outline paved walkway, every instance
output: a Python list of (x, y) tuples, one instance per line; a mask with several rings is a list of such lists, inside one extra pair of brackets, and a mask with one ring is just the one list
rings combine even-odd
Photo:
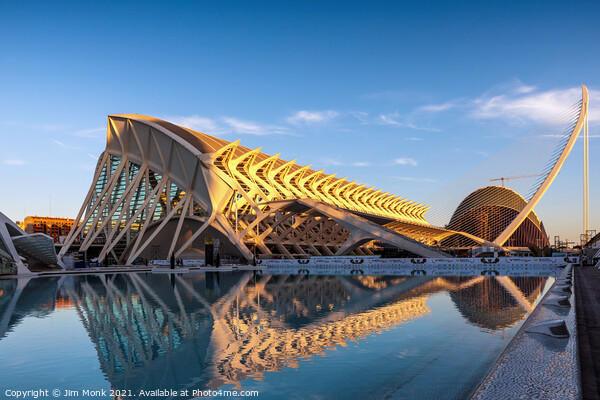
[(593, 267), (576, 267), (574, 275), (575, 292), (577, 315), (577, 325), (579, 337), (579, 351), (583, 399), (600, 400), (600, 270)]
[[(562, 308), (545, 303), (566, 295), (554, 285), (545, 295), (521, 327), (471, 398), (471, 400), (512, 400), (516, 399), (557, 400), (581, 400), (580, 377), (577, 356), (576, 307)], [(556, 338), (542, 334), (527, 332), (528, 328), (540, 323), (563, 318), (571, 335), (568, 339)], [(562, 280), (567, 276), (570, 266), (561, 272), (559, 279)], [(569, 296), (571, 302), (574, 302), (573, 296)]]

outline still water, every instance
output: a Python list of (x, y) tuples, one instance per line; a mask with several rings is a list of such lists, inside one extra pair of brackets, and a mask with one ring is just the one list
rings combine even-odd
[[(233, 390), (258, 391), (260, 399), (340, 399), (391, 398), (414, 399), (459, 399), (468, 398), (553, 281), (554, 277), (506, 277), (352, 276), (270, 275), (247, 271), (231, 272), (192, 272), (184, 274), (137, 273), (63, 276), (0, 281), (0, 391), (45, 389), (74, 392), (76, 398), (111, 399), (110, 390), (124, 390), (122, 398), (194, 398), (198, 390)], [(83, 397), (84, 390), (106, 391), (107, 396)]]

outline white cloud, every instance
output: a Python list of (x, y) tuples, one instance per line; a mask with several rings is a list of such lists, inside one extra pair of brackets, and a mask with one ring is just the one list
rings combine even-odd
[[(440, 112), (452, 109), (457, 109), (474, 119), (482, 120), (489, 119), (498, 119), (510, 124), (517, 125), (528, 123), (543, 123), (556, 117), (573, 105), (581, 100), (581, 87), (565, 88), (557, 88), (546, 90), (540, 90), (537, 86), (526, 85), (517, 79), (506, 83), (497, 85), (479, 96), (474, 98), (459, 98), (439, 104), (433, 104), (420, 107), (408, 114), (405, 120), (409, 117), (415, 119), (423, 112)], [(591, 124), (600, 124), (600, 91), (588, 88), (590, 100), (589, 118)], [(380, 121), (386, 124), (411, 127), (399, 117), (398, 113), (381, 116)]]
[(349, 164), (341, 161), (337, 159), (329, 158), (323, 158), (320, 160), (320, 164), (324, 165), (339, 166), (346, 166), (363, 167), (367, 167), (371, 165), (371, 163), (366, 161), (358, 161), (350, 163)]
[(431, 128), (427, 127), (417, 126), (416, 125), (412, 123), (408, 123), (407, 126), (408, 127), (415, 130), (429, 131), (432, 132), (441, 132), (441, 130), (436, 128)]
[(534, 86), (528, 86), (521, 84), (519, 84), (514, 90), (514, 92), (520, 94), (524, 94), (532, 92), (536, 90), (538, 88)]
[(403, 181), (420, 182), (437, 182), (435, 179), (425, 178), (404, 177), (403, 177), (400, 177), (396, 176), (392, 178)]
[(86, 138), (98, 138), (103, 137), (101, 133), (106, 132), (106, 128), (100, 127), (96, 128), (93, 128), (76, 131), (71, 134), (74, 136)]
[(479, 151), (474, 152), (477, 154), (485, 157), (489, 157), (491, 155), (487, 152), (479, 150)]
[(209, 118), (195, 115), (189, 116), (165, 116), (164, 119), (177, 125), (214, 136), (218, 136), (231, 133), (240, 134), (263, 135), (284, 134), (295, 135), (288, 127), (265, 124), (241, 119), (233, 117)]
[(367, 112), (357, 111), (353, 111), (355, 112), (351, 112), (348, 114), (355, 118), (363, 125), (367, 124), (369, 123), (368, 119), (369, 115)]
[(323, 111), (310, 111), (302, 110), (297, 112), (293, 115), (287, 118), (286, 117), (286, 121), (293, 124), (298, 124), (302, 123), (306, 124), (317, 123), (321, 123), (330, 121), (339, 116), (339, 112), (331, 110)]
[(54, 139), (53, 138), (53, 142), (59, 146), (66, 149), (71, 150), (80, 150), (80, 148), (79, 147), (66, 144), (58, 140)]
[(416, 130), (430, 131), (435, 132), (440, 132), (440, 129), (418, 126), (408, 120), (408, 117), (402, 116), (397, 112), (392, 113), (379, 115), (378, 118), (377, 123), (387, 125), (408, 128)]
[(395, 113), (387, 114), (388, 115), (383, 114), (378, 117), (380, 122), (385, 125), (400, 126), (404, 126), (406, 125), (402, 123), (397, 120), (398, 116), (399, 118), (399, 114), (400, 113), (396, 112)]
[(236, 133), (247, 133), (257, 135), (265, 134), (263, 128), (259, 125), (253, 122), (249, 121), (245, 121), (235, 118), (224, 118), (224, 122), (230, 126)]
[(227, 117), (223, 119), (224, 123), (228, 125), (235, 133), (242, 134), (248, 134), (261, 136), (265, 135), (278, 134), (294, 134), (288, 128), (284, 127), (269, 125), (263, 125), (256, 122), (238, 119), (238, 118)]
[(321, 164), (326, 165), (339, 166), (344, 165), (344, 163), (336, 159), (330, 158), (322, 158), (320, 162)]
[(208, 118), (195, 115), (189, 116), (170, 116), (164, 117), (164, 119), (177, 125), (196, 131), (204, 133), (211, 135), (219, 135), (223, 134), (227, 132), (227, 130), (223, 128), (213, 119)]
[(422, 138), (414, 137), (409, 137), (411, 138), (406, 138), (403, 140), (408, 141), (420, 141), (424, 140)]
[(436, 104), (423, 106), (418, 109), (419, 110), (423, 111), (436, 112), (440, 112), (448, 110), (456, 107), (458, 103), (452, 102), (445, 102), (447, 103), (440, 104)]
[(551, 119), (559, 114), (569, 106), (576, 103), (580, 94), (576, 88), (571, 89), (553, 90), (544, 92), (534, 93), (528, 92), (523, 95), (519, 94), (515, 95), (508, 94), (504, 94), (493, 96), (488, 96), (484, 95), (474, 100), (471, 116), (477, 119), (487, 119), (500, 118), (512, 120), (517, 122), (531, 120), (537, 122), (543, 122)]
[(7, 159), (2, 162), (7, 165), (21, 166), (27, 164), (27, 162), (23, 160), (17, 159)]
[(408, 165), (414, 167), (418, 165), (417, 161), (411, 158), (398, 158), (394, 160), (394, 163), (400, 165)]
[[(539, 92), (536, 87), (519, 84), (515, 87), (498, 94), (496, 87), (475, 99), (469, 104), (470, 110), (470, 116), (476, 119), (502, 119), (514, 124), (519, 124), (530, 122), (543, 123), (556, 117), (569, 107), (577, 103), (581, 98), (581, 87), (562, 89), (558, 88)], [(590, 104), (589, 116), (591, 124), (600, 122), (600, 91), (589, 90)]]

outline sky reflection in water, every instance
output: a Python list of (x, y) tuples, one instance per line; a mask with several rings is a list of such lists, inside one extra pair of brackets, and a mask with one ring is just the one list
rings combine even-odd
[(143, 273), (87, 275), (9, 280), (0, 280), (0, 365), (4, 365), (1, 393), (8, 389), (125, 389), (137, 394), (142, 389), (231, 389), (258, 390), (261, 398), (367, 398), (395, 394), (402, 398), (464, 398), (475, 388), (554, 279), (543, 277), (447, 277), (262, 275), (247, 271), (233, 272), (201, 272), (175, 275)]

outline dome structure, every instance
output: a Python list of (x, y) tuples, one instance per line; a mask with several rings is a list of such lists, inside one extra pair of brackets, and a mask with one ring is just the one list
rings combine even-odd
[[(525, 199), (513, 190), (502, 186), (487, 186), (476, 190), (467, 196), (459, 205), (452, 216), (447, 228), (451, 230), (465, 232), (492, 242), (496, 239), (527, 205)], [(549, 245), (548, 237), (542, 223), (534, 211), (530, 211), (526, 218), (511, 236), (507, 240), (504, 245), (510, 247), (527, 247), (532, 246), (543, 247)], [(452, 237), (446, 240), (457, 247), (470, 245), (468, 239)]]

